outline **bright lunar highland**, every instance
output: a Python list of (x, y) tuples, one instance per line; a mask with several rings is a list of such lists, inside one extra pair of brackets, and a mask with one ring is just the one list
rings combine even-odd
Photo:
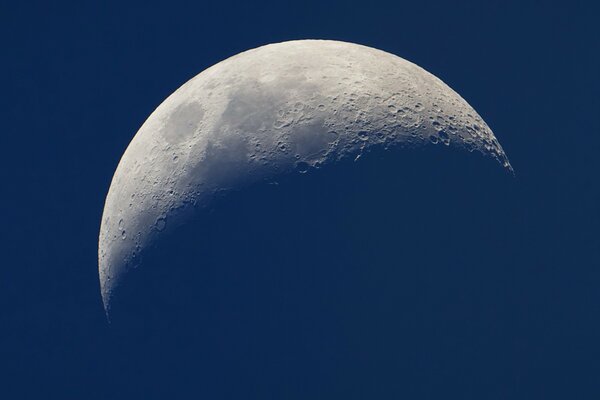
[(140, 257), (145, 249), (167, 232), (208, 207), (216, 197), (252, 184), (270, 181), (287, 174), (308, 173), (317, 168), (325, 168), (344, 159), (357, 160), (375, 148), (393, 152), (403, 148), (438, 146), (475, 151), (495, 159), (506, 169), (512, 169), (503, 150), (489, 127), (469, 104), (439, 79), (413, 63), (386, 52), (356, 44), (324, 40), (301, 40), (268, 45), (244, 52), (216, 64), (191, 79), (165, 100), (149, 117), (138, 131), (122, 157), (113, 178), (105, 203), (99, 238), (99, 272), (103, 301), (108, 312), (114, 290), (130, 269), (140, 267)]

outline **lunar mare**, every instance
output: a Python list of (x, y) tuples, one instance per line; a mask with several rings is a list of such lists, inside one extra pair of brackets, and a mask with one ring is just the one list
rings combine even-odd
[(108, 312), (113, 292), (126, 272), (137, 266), (140, 254), (164, 233), (210, 204), (218, 194), (290, 173), (304, 173), (314, 168), (324, 168), (343, 159), (356, 159), (375, 147), (391, 151), (399, 147), (444, 146), (480, 152), (499, 161), (504, 168), (511, 169), (508, 159), (489, 127), (468, 103), (440, 80), (420, 67), (392, 54), (360, 45), (336, 41), (302, 40), (268, 45), (241, 53), (212, 66), (186, 83), (165, 100), (148, 118), (134, 137), (119, 163), (106, 198), (99, 239), (99, 273), (103, 300)]

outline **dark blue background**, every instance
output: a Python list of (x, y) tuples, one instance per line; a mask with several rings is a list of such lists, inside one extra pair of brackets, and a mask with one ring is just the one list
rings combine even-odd
[[(15, 3), (1, 5), (3, 158), (1, 303), (0, 326), (0, 383), (7, 398), (151, 398), (158, 378), (178, 368), (142, 373), (120, 358), (128, 353), (114, 349), (115, 340), (104, 318), (97, 274), (97, 238), (104, 199), (118, 160), (135, 132), (154, 108), (175, 89), (202, 70), (233, 54), (268, 43), (301, 38), (328, 38), (360, 43), (402, 56), (438, 76), (470, 102), (497, 134), (517, 173), (512, 183), (501, 183), (511, 199), (503, 213), (507, 224), (492, 238), (502, 244), (499, 250), (516, 251), (510, 273), (502, 275), (510, 306), (501, 303), (502, 322), (492, 329), (512, 343), (509, 354), (494, 352), (478, 367), (463, 365), (478, 357), (455, 358), (455, 363), (437, 368), (419, 367), (429, 378), (401, 375), (384, 381), (400, 384), (423, 383), (404, 393), (416, 398), (597, 398), (600, 394), (600, 242), (598, 235), (600, 211), (598, 102), (600, 51), (596, 8), (571, 1), (563, 5), (477, 2), (247, 2), (81, 3)], [(163, 392), (193, 397), (193, 386), (170, 387), (177, 381), (166, 379)], [(364, 396), (393, 397), (402, 392), (384, 385)], [(500, 266), (492, 264), (477, 272), (477, 279), (492, 280)], [(463, 315), (469, 301), (458, 301), (452, 315)], [(253, 397), (243, 389), (229, 390), (230, 397)], [(488, 382), (474, 371), (491, 367)], [(376, 379), (365, 370), (360, 375), (373, 386)], [(418, 303), (416, 313), (432, 308)], [(515, 236), (506, 238), (511, 226)]]

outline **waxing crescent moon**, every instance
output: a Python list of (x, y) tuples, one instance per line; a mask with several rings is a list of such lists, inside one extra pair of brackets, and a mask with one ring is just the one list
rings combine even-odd
[(374, 147), (396, 152), (398, 148), (430, 146), (444, 146), (478, 152), (496, 159), (505, 169), (512, 170), (502, 148), (489, 127), (469, 104), (439, 79), (413, 63), (383, 51), (351, 43), (321, 40), (300, 40), (268, 45), (241, 53), (212, 66), (186, 83), (165, 100), (142, 125), (122, 157), (113, 178), (105, 203), (99, 238), (99, 272), (103, 301), (108, 313), (113, 292), (127, 272), (138, 265), (140, 253), (168, 231), (212, 203), (216, 195), (287, 174), (307, 173), (316, 168), (325, 168), (343, 159), (356, 159)]

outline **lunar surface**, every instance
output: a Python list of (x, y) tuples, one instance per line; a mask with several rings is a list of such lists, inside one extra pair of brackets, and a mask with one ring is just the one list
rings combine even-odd
[(439, 79), (416, 65), (392, 54), (360, 45), (336, 41), (302, 40), (268, 45), (238, 54), (207, 69), (186, 83), (165, 100), (150, 116), (134, 137), (119, 163), (106, 198), (99, 239), (99, 272), (103, 301), (108, 313), (113, 293), (125, 275), (133, 268), (144, 269), (139, 260), (145, 249), (175, 227), (210, 206), (216, 197), (261, 182), (267, 182), (287, 174), (310, 174), (313, 170), (327, 167), (342, 160), (358, 160), (376, 148), (391, 152), (403, 148), (434, 146), (461, 149), (495, 158), (505, 169), (512, 170), (508, 160), (490, 128), (467, 102)]

